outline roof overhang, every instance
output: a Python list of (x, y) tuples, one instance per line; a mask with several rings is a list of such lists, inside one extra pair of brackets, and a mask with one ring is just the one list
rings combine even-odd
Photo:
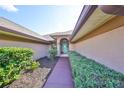
[(18, 31), (7, 28), (0, 26), (0, 33), (4, 34), (18, 37), (31, 40), (40, 42), (46, 44), (50, 44), (50, 42), (43, 39), (42, 39), (29, 35), (19, 32)]
[(71, 34), (66, 34), (68, 35), (49, 35), (52, 37), (56, 37), (67, 36), (71, 36)]
[(122, 5), (99, 5), (99, 8), (105, 13), (114, 15), (123, 16), (124, 16), (124, 6)]
[(73, 43), (77, 41), (83, 37), (87, 34), (93, 31), (97, 28), (101, 26), (108, 21), (115, 17), (114, 15), (107, 14), (103, 12), (100, 8), (97, 7), (99, 6), (93, 5), (88, 5), (84, 6), (84, 7), (80, 15), (75, 27), (71, 37), (71, 42)]
[(1, 33), (5, 33), (3, 34), (7, 33), (5, 34), (10, 35), (23, 38), (24, 39), (29, 39), (37, 42), (37, 41), (41, 43), (48, 44), (49, 44), (49, 41), (45, 38), (41, 36), (41, 35), (34, 32), (29, 29), (24, 27), (20, 25), (5, 18), (1, 17), (0, 18), (0, 27)]

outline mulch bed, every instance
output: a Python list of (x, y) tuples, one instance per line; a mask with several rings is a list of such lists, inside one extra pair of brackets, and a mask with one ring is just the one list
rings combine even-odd
[(4, 87), (7, 88), (39, 88), (43, 87), (48, 77), (56, 64), (59, 58), (57, 56), (54, 61), (51, 62), (51, 60), (47, 58), (42, 58), (38, 60), (40, 64), (40, 67), (31, 72), (31, 71), (23, 73), (21, 77), (19, 78), (21, 79), (16, 80), (9, 85)]
[(46, 58), (42, 58), (38, 60), (40, 64), (40, 66), (41, 68), (46, 67), (44, 68), (49, 68), (53, 69), (55, 65), (59, 58), (60, 57), (57, 57), (53, 60), (55, 61), (51, 61), (49, 58), (45, 57)]

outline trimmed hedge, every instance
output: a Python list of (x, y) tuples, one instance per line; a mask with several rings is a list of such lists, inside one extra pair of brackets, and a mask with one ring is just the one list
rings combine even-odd
[(3, 47), (1, 48), (0, 49), (0, 87), (2, 87), (6, 85), (19, 78), (21, 73), (21, 71), (28, 70), (32, 70), (38, 67), (39, 65), (40, 64), (32, 60), (33, 51), (31, 49), (25, 48), (8, 47)]
[(109, 88), (120, 87), (124, 87), (124, 75), (111, 69), (110, 69), (107, 67), (96, 62), (95, 61), (80, 55), (81, 54), (79, 54), (75, 52), (71, 52), (69, 53), (70, 59), (72, 70), (73, 77), (76, 89), (77, 88), (82, 88), (80, 87), (85, 88)]

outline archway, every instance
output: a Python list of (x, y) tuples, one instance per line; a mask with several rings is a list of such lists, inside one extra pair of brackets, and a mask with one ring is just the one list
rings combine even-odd
[(60, 50), (61, 54), (67, 54), (69, 50), (69, 43), (68, 39), (64, 38), (60, 40)]

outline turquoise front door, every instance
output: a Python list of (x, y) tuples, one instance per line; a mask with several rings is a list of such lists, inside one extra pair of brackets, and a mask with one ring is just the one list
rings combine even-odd
[(68, 46), (66, 42), (65, 44), (64, 42), (63, 47), (62, 49), (64, 54), (67, 54), (68, 52)]
[(68, 48), (69, 44), (68, 46), (68, 40), (64, 39), (61, 41), (61, 53), (63, 54), (67, 54), (69, 49)]

